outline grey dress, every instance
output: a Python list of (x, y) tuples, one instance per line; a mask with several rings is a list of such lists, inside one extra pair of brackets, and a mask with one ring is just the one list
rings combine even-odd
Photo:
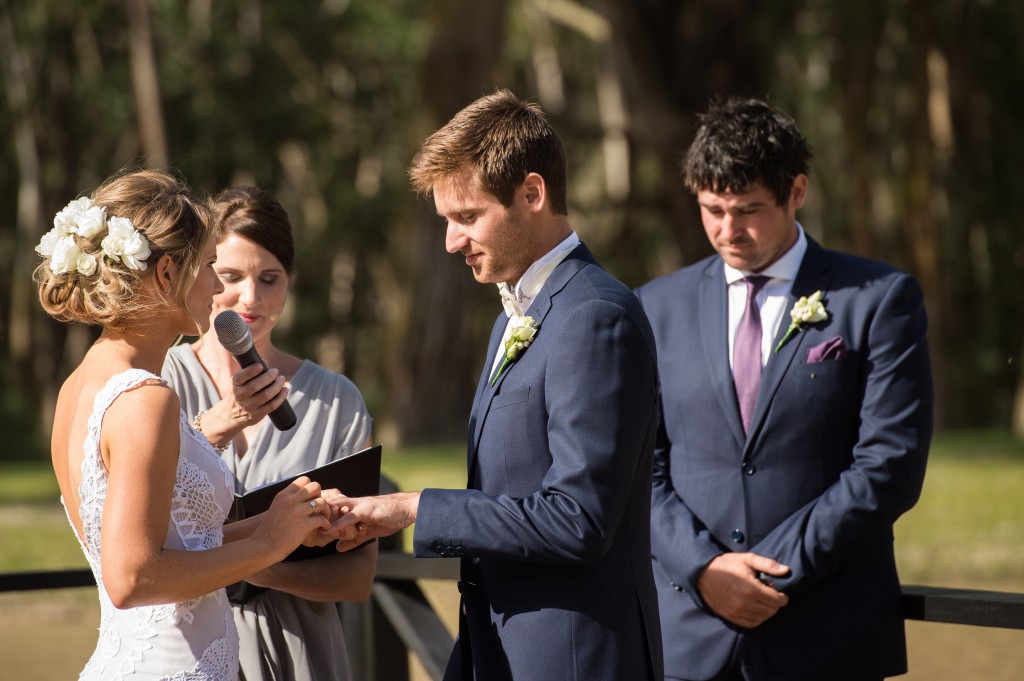
[[(288, 400), (297, 415), (297, 425), (289, 431), (279, 431), (265, 418), (244, 457), (237, 457), (231, 445), (220, 455), (236, 478), (236, 492), (243, 493), (260, 486), (308, 470), (363, 449), (370, 437), (372, 422), (361, 394), (349, 379), (306, 360), (291, 380)], [(242, 678), (246, 681), (348, 681), (351, 676), (342, 630), (340, 604), (314, 602), (270, 589), (232, 608), (239, 635)], [(190, 419), (222, 399), (189, 344), (174, 347), (168, 353), (162, 373), (180, 397), (182, 408)]]

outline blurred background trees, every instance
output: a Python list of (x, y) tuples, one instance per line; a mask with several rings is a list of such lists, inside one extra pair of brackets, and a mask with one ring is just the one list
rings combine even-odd
[(273, 191), (289, 210), (298, 234), (298, 273), (277, 341), (284, 347), (349, 375), (362, 389), (376, 417), (379, 440), (408, 443), (461, 440), (490, 325), (500, 309), (495, 291), (475, 284), (460, 259), (443, 252), (443, 226), (429, 202), (410, 193), (404, 171), (422, 139), (464, 105), (500, 85), (541, 103), (564, 138), (570, 161), (570, 206), (573, 224), (607, 268), (632, 287), (709, 253), (692, 197), (682, 188), (678, 163), (693, 134), (695, 116), (715, 96), (741, 95), (765, 98), (793, 114), (815, 150), (809, 203), (800, 216), (807, 231), (826, 245), (882, 259), (915, 273), (926, 288), (941, 427), (1015, 427), (1024, 435), (1024, 240), (1012, 202), (1024, 193), (1024, 6), (1011, 0), (772, 0), (418, 0), (85, 0), (3, 0), (0, 7), (0, 425), (8, 441), (3, 458), (43, 454), (56, 388), (92, 342), (97, 330), (56, 324), (39, 310), (31, 280), (35, 245), (58, 209), (125, 165), (171, 165), (203, 194), (244, 182)]

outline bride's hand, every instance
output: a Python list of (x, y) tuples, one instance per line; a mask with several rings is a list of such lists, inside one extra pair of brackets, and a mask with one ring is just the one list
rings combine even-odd
[(336, 522), (350, 510), (347, 506), (338, 506), (328, 503), (329, 513), (328, 518), (331, 523), (331, 529), (315, 529), (302, 543), (307, 546), (324, 546), (336, 540), (346, 541), (356, 538), (358, 534), (357, 528), (353, 525), (342, 526)]
[(321, 530), (331, 530), (330, 516), (333, 512), (330, 505), (320, 497), (320, 485), (303, 476), (296, 479), (276, 495), (269, 509), (261, 515), (260, 524), (253, 533), (253, 538), (266, 543), (270, 551), (280, 560)]

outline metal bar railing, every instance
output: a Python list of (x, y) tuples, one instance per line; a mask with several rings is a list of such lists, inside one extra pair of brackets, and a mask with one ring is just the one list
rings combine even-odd
[(908, 619), (931, 622), (1015, 629), (1024, 629), (1024, 594), (913, 585), (902, 585), (904, 616)]

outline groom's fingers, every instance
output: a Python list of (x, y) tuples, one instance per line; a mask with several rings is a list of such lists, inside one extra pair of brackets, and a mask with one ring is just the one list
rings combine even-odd
[(331, 489), (322, 491), (322, 496), (327, 502), (333, 506), (345, 506), (351, 508), (352, 504), (350, 498), (349, 498), (336, 489)]

